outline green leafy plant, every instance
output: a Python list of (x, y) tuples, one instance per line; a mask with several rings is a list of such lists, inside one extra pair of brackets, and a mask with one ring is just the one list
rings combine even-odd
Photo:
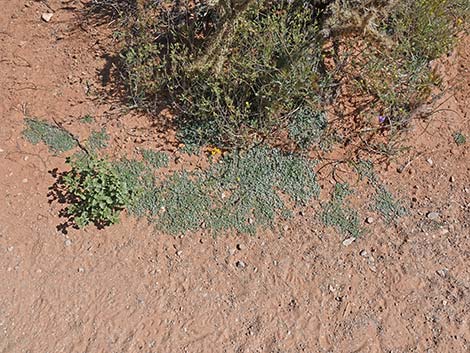
[(77, 146), (77, 142), (69, 132), (61, 128), (44, 121), (27, 118), (25, 120), (26, 127), (23, 131), (23, 135), (27, 140), (33, 144), (37, 144), (41, 142), (45, 143), (49, 148), (52, 151), (56, 153), (66, 152)]
[(88, 114), (86, 115), (80, 119), (80, 122), (84, 123), (89, 124), (93, 123), (95, 119), (90, 115)]
[(129, 201), (132, 193), (128, 186), (119, 176), (116, 170), (110, 162), (91, 155), (80, 153), (66, 159), (67, 163), (71, 166), (71, 170), (62, 177), (62, 183), (67, 193), (70, 204), (66, 210), (72, 221), (80, 228), (92, 223), (100, 227), (119, 222), (119, 213), (125, 208)]
[(458, 131), (453, 134), (453, 138), (455, 143), (460, 146), (465, 144), (467, 140), (465, 135), (461, 132)]

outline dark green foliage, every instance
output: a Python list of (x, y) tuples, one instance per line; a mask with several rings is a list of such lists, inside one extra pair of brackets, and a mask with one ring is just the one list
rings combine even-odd
[(101, 131), (92, 131), (88, 139), (87, 144), (88, 142), (88, 147), (93, 151), (95, 151), (107, 147), (110, 139), (110, 136), (109, 136), (104, 128), (103, 127)]
[(92, 223), (100, 227), (119, 222), (119, 212), (126, 207), (130, 198), (132, 192), (128, 187), (121, 179), (113, 166), (107, 161), (94, 156), (81, 153), (83, 154), (77, 154), (67, 159), (67, 163), (71, 165), (71, 170), (64, 175), (62, 179), (63, 185), (68, 195), (71, 204), (67, 207), (67, 213), (75, 224), (80, 228)]
[(364, 232), (363, 228), (360, 225), (360, 219), (357, 211), (350, 207), (345, 198), (353, 193), (348, 184), (336, 183), (331, 199), (329, 202), (322, 205), (322, 212), (320, 215), (320, 220), (327, 226), (331, 226), (337, 228), (341, 233), (355, 237), (361, 236)]
[(150, 150), (145, 150), (145, 148), (142, 152), (143, 159), (147, 162), (152, 166), (157, 169), (164, 167), (168, 167), (169, 163), (169, 159), (168, 155), (164, 152), (158, 152)]
[[(93, 13), (102, 11), (105, 16), (117, 17), (129, 25), (124, 29), (125, 47), (121, 54), (128, 90), (135, 105), (154, 111), (165, 101), (173, 105), (177, 116), (174, 122), (179, 132), (178, 136), (188, 145), (247, 146), (288, 129), (289, 136), (302, 148), (318, 141), (322, 148), (327, 148), (331, 140), (327, 133), (318, 137), (318, 126), (312, 125), (307, 110), (318, 115), (343, 92), (370, 101), (364, 106), (354, 107), (359, 129), (367, 120), (382, 118), (381, 129), (391, 129), (393, 137), (408, 124), (411, 112), (427, 99), (433, 86), (439, 84), (439, 79), (430, 68), (430, 61), (448, 52), (456, 40), (455, 34), (466, 27), (470, 12), (469, 0), (410, 0), (388, 1), (332, 0), (325, 1), (307, 0), (280, 1), (250, 0), (178, 2), (161, 0), (93, 0), (90, 5)], [(344, 131), (345, 136), (358, 131)]]
[(37, 144), (41, 142), (45, 143), (49, 148), (52, 151), (56, 153), (66, 152), (76, 147), (77, 143), (70, 133), (63, 129), (43, 121), (27, 118), (25, 120), (26, 128), (23, 132), (23, 136), (30, 142), (33, 144)]
[[(232, 13), (230, 20), (222, 15), (220, 6), (209, 6), (203, 2), (192, 9), (183, 9), (186, 18), (191, 18), (190, 22), (180, 22), (181, 17), (162, 11), (155, 17), (139, 18), (134, 25), (129, 49), (123, 54), (131, 94), (137, 103), (151, 103), (158, 97), (169, 95), (173, 97), (180, 113), (177, 122), (185, 141), (201, 144), (242, 144), (247, 142), (248, 136), (269, 134), (272, 129), (284, 125), (293, 119), (293, 113), (300, 107), (316, 107), (322, 99), (318, 89), (322, 84), (321, 46), (316, 20), (317, 12), (312, 6), (304, 6), (302, 1), (285, 2), (247, 1), (242, 12)], [(171, 41), (163, 43), (149, 39), (159, 37)]]
[(455, 132), (453, 135), (454, 142), (458, 145), (460, 146), (465, 144), (467, 140), (465, 135), (461, 132)]
[(90, 124), (94, 122), (94, 118), (90, 115), (89, 114), (85, 115), (82, 119), (81, 117), (80, 122), (88, 124)]

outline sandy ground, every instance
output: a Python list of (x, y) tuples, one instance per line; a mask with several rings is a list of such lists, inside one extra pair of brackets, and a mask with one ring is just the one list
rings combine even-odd
[[(121, 117), (115, 110), (115, 103), (87, 95), (88, 88), (102, 85), (109, 64), (103, 44), (92, 27), (79, 25), (77, 12), (82, 6), (81, 1), (44, 1), (9, 0), (1, 2), (0, 23), (0, 352), (270, 352), (274, 353), (323, 352), (470, 352), (470, 269), (470, 162), (468, 145), (456, 146), (451, 134), (459, 129), (470, 137), (470, 39), (464, 38), (455, 53), (439, 63), (447, 84), (454, 86), (435, 106), (435, 112), (428, 120), (415, 122), (410, 137), (411, 150), (379, 168), (379, 176), (405, 203), (411, 213), (393, 226), (378, 221), (365, 225), (369, 233), (349, 246), (342, 245), (343, 238), (331, 229), (325, 229), (314, 219), (319, 205), (313, 205), (282, 227), (282, 231), (265, 231), (255, 236), (230, 235), (213, 238), (203, 233), (177, 237), (157, 233), (143, 222), (125, 218), (121, 224), (99, 231), (92, 227), (65, 235), (57, 230), (59, 205), (48, 203), (48, 189), (55, 179), (47, 171), (65, 166), (63, 157), (53, 156), (44, 145), (31, 146), (21, 136), (24, 116), (60, 121), (80, 134), (77, 119), (87, 114), (95, 116), (100, 124), (114, 132), (112, 146), (117, 153), (136, 141), (130, 138), (140, 125), (150, 137), (152, 124), (144, 117)], [(50, 11), (46, 4), (56, 12), (50, 22), (41, 21), (41, 13)], [(439, 219), (431, 220), (426, 216), (429, 211), (439, 212)], [(404, 172), (398, 173), (396, 168), (410, 161)], [(154, 147), (160, 142), (147, 141), (145, 136), (139, 139)], [(236, 267), (236, 261), (244, 261), (245, 268)], [(367, 216), (367, 204), (362, 211)]]

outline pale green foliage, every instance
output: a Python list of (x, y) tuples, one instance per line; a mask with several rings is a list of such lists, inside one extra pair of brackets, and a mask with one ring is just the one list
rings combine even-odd
[(26, 127), (23, 131), (23, 135), (27, 140), (33, 144), (37, 144), (42, 142), (48, 146), (50, 150), (56, 153), (64, 152), (73, 149), (77, 144), (75, 140), (70, 133), (63, 129), (44, 121), (35, 120), (35, 119), (26, 118), (25, 121)]

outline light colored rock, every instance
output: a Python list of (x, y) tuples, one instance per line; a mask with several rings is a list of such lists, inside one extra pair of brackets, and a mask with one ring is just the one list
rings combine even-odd
[(355, 237), (351, 237), (346, 239), (341, 243), (345, 246), (348, 246), (352, 244), (356, 239)]
[(52, 20), (53, 14), (54, 13), (43, 13), (41, 16), (42, 20), (44, 20), (46, 22), (50, 22), (51, 18)]
[(439, 213), (437, 212), (428, 212), (427, 214), (427, 218), (431, 220), (435, 220), (439, 218)]

